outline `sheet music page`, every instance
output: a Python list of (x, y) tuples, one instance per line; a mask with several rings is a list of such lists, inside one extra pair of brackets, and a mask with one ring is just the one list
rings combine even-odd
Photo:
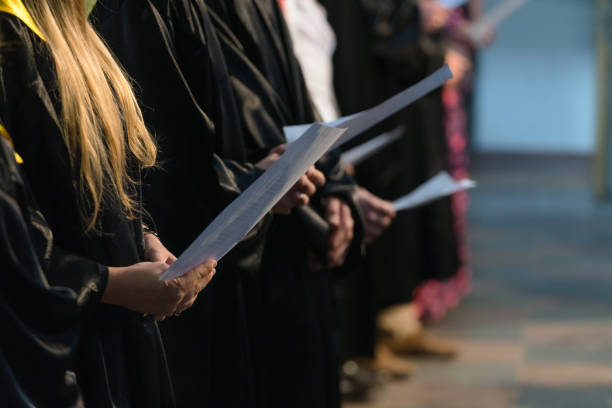
[(224, 256), (257, 224), (306, 172), (329, 148), (346, 130), (332, 128), (314, 123), (309, 129), (298, 141), (287, 146), (285, 153), (266, 171), (236, 199), (225, 208), (162, 276), (162, 280), (170, 280), (181, 276), (191, 269), (210, 259), (220, 260)]
[(465, 179), (456, 182), (447, 172), (442, 172), (420, 186), (412, 192), (394, 201), (393, 205), (396, 211), (401, 211), (411, 209), (457, 192), (476, 187), (476, 181)]
[[(309, 128), (313, 124), (305, 124), (299, 125), (287, 126), (283, 127), (283, 131), (288, 144), (293, 142), (300, 138)], [(334, 121), (323, 123), (325, 126), (332, 127), (341, 127), (340, 125), (357, 116), (359, 114), (352, 114), (338, 119)]]
[(405, 130), (404, 126), (399, 126), (389, 132), (384, 133), (343, 153), (341, 157), (344, 162), (355, 165), (359, 164), (368, 158), (374, 155), (387, 146), (397, 140), (403, 135)]
[[(325, 125), (341, 126), (348, 129), (339, 140), (334, 143), (330, 150), (335, 149), (396, 113), (439, 87), (453, 77), (448, 65), (444, 65), (434, 73), (412, 86), (382, 103), (374, 107), (360, 113), (344, 117)], [(283, 128), (287, 140), (298, 140), (303, 133), (303, 129), (307, 129), (309, 125), (298, 125)]]

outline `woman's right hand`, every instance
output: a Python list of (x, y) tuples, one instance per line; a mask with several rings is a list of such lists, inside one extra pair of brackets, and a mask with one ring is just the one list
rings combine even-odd
[(325, 185), (326, 180), (324, 174), (313, 166), (312, 166), (292, 187), (278, 202), (271, 211), (275, 214), (284, 215), (289, 215), (294, 208), (308, 204), (310, 201), (310, 197), (315, 194), (317, 190)]
[[(272, 210), (273, 214), (285, 215), (289, 215), (293, 208), (305, 205), (309, 203), (310, 197), (314, 195), (318, 189), (324, 186), (326, 182), (325, 175), (313, 166), (292, 186), (292, 187), (277, 203)], [(282, 144), (272, 149), (267, 157), (258, 162), (255, 166), (263, 170), (267, 170), (279, 159), (286, 149), (286, 145)]]
[(159, 262), (144, 262), (126, 267), (109, 267), (109, 279), (102, 300), (105, 303), (121, 306), (140, 313), (153, 315), (157, 320), (162, 320), (171, 315), (177, 315), (190, 307), (195, 301), (199, 292), (205, 288), (214, 276), (217, 263), (213, 260), (209, 260), (201, 265), (191, 270), (181, 277), (168, 281), (159, 280), (160, 276), (170, 267), (166, 264)]

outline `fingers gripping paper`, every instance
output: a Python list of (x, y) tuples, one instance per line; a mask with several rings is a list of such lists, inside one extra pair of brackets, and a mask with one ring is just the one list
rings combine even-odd
[(396, 211), (401, 211), (411, 209), (430, 202), (442, 197), (453, 194), (457, 192), (476, 187), (476, 183), (474, 181), (467, 179), (456, 181), (446, 172), (442, 172), (420, 186), (409, 194), (392, 202)]
[(160, 279), (167, 280), (179, 277), (208, 259), (219, 260), (233, 248), (273, 207), (346, 130), (338, 129), (315, 124), (295, 143), (288, 146), (284, 154), (248, 188), (216, 217), (213, 221), (187, 249)]
[[(360, 134), (398, 112), (419, 99), (433, 91), (452, 78), (452, 74), (448, 66), (446, 65), (429, 76), (411, 87), (394, 96), (381, 104), (360, 113), (338, 119), (339, 120), (325, 124), (328, 126), (340, 126), (347, 129), (346, 133), (337, 141), (332, 145), (331, 149), (339, 147)], [(290, 143), (300, 138), (301, 136), (310, 125), (297, 125), (283, 128), (286, 139)]]

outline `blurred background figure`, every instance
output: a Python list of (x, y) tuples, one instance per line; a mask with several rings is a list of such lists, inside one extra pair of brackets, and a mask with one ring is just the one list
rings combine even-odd
[[(349, 273), (338, 280), (340, 310), (353, 317), (341, 321), (340, 334), (345, 359), (358, 357), (362, 367), (374, 372), (387, 371), (399, 376), (410, 375), (410, 366), (393, 358), (393, 352), (405, 354), (423, 353), (449, 357), (456, 353), (452, 346), (435, 341), (424, 334), (420, 320), (440, 316), (447, 307), (455, 306), (467, 287), (468, 272), (458, 269), (459, 233), (465, 236), (461, 212), (453, 222), (450, 200), (443, 200), (418, 211), (402, 214), (377, 242), (365, 242), (371, 245), (358, 273)], [(452, 36), (442, 31), (449, 22), (453, 11), (433, 1), (428, 0), (415, 2), (328, 2), (323, 5), (313, 1), (284, 1), (283, 5), (297, 56), (300, 62), (312, 100), (324, 119), (331, 120), (339, 117), (339, 109), (334, 92), (334, 72), (332, 57), (336, 47), (336, 37), (326, 21), (326, 11), (330, 11), (331, 24), (338, 34), (340, 48), (337, 55), (335, 84), (344, 114), (354, 113), (381, 102), (439, 68), (447, 59), (456, 75), (455, 86), (461, 82), (465, 72), (472, 67), (468, 57), (446, 45), (444, 41)], [(380, 126), (377, 131), (389, 130), (400, 123), (409, 127), (402, 139), (358, 168), (355, 174), (359, 183), (381, 197), (397, 197), (413, 189), (441, 170), (448, 170), (445, 125), (446, 114), (441, 92), (436, 92), (417, 103), (399, 117)], [(359, 384), (360, 370), (345, 379), (346, 391), (360, 393), (369, 389), (371, 381)], [(420, 303), (413, 302), (413, 293), (421, 293)], [(380, 311), (378, 334), (374, 320)], [(354, 12), (357, 19), (344, 18)], [(424, 281), (428, 285), (418, 292)], [(458, 33), (461, 19), (455, 25)], [(347, 56), (357, 57), (357, 63)], [(360, 364), (353, 361), (348, 367)]]
[[(612, 371), (604, 362), (612, 353), (603, 343), (586, 338), (592, 333), (606, 339), (612, 334), (606, 294), (611, 282), (606, 272), (612, 261), (609, 250), (611, 207), (600, 199), (612, 192), (609, 91), (611, 32), (607, 21), (611, 8), (610, 1), (550, 0), (526, 1), (472, 0), (450, 9), (445, 1), (389, 0), (284, 0), (284, 10), (313, 103), (325, 121), (364, 110), (412, 84), (446, 62), (455, 76), (440, 92), (432, 94), (354, 143), (358, 144), (402, 123), (405, 130), (401, 139), (353, 169), (357, 182), (383, 199), (392, 200), (417, 186), (438, 170), (445, 169), (458, 179), (470, 176), (481, 183), (473, 193), (460, 193), (422, 209), (398, 215), (387, 232), (368, 246), (361, 263), (347, 273), (335, 276), (345, 397), (359, 397), (363, 402), (353, 405), (378, 407), (603, 406), (609, 403)], [(509, 13), (474, 36), (474, 28), (504, 7)], [(428, 359), (412, 364), (404, 357), (419, 355), (455, 358), (451, 364)], [(380, 388), (390, 378), (409, 378)]]

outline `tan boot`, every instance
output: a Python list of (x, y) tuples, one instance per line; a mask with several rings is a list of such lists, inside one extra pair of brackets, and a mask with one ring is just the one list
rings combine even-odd
[(406, 360), (393, 354), (385, 345), (377, 347), (375, 358), (358, 358), (353, 361), (363, 370), (376, 374), (379, 382), (383, 384), (387, 383), (393, 380), (406, 378), (412, 375), (415, 368), (413, 364)]
[(394, 353), (402, 355), (415, 355), (426, 356), (449, 359), (455, 357), (458, 352), (458, 347), (449, 342), (440, 340), (428, 334), (422, 329), (410, 335), (399, 338), (395, 336), (385, 335), (381, 335), (380, 342), (388, 346)]
[(374, 362), (374, 366), (376, 370), (386, 373), (395, 379), (403, 379), (411, 376), (415, 369), (415, 365), (409, 361), (394, 354), (392, 350), (385, 344), (378, 343), (376, 347), (376, 354)]
[(433, 337), (425, 332), (419, 318), (418, 310), (413, 303), (406, 303), (387, 308), (382, 311), (377, 318), (377, 325), (379, 332), (379, 345), (383, 345), (389, 348), (393, 353), (401, 355), (422, 355), (443, 358), (451, 358), (455, 357), (458, 351), (456, 346), (448, 342), (437, 339)]
[(380, 331), (391, 334), (395, 337), (402, 338), (410, 335), (422, 329), (422, 325), (419, 318), (418, 308), (412, 303), (405, 303), (386, 308), (380, 312), (377, 318), (377, 326)]

